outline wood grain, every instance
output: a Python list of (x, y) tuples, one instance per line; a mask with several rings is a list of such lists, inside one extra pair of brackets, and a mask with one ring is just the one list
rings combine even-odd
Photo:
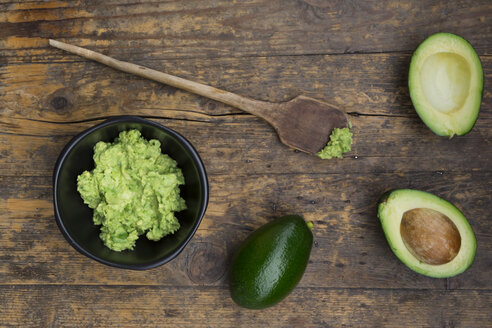
[[(135, 63), (174, 75), (204, 83), (232, 92), (263, 101), (280, 102), (289, 100), (301, 94), (334, 104), (346, 112), (356, 115), (379, 115), (416, 117), (408, 92), (407, 83), (410, 54), (385, 54), (329, 56), (298, 56), (198, 59), (177, 59), (160, 61), (138, 58)], [(0, 95), (0, 104), (3, 108), (2, 117), (18, 117), (57, 122), (66, 122), (92, 119), (103, 116), (133, 113), (143, 115), (201, 120), (219, 119), (221, 115), (241, 112), (237, 109), (164, 85), (114, 70), (103, 65), (82, 59), (59, 50), (50, 48), (45, 53), (47, 63), (11, 63), (0, 70), (0, 86), (4, 90)], [(492, 76), (492, 56), (481, 56), (485, 79)], [(50, 56), (51, 51), (63, 56), (66, 62), (53, 62)], [(491, 91), (485, 88), (483, 106), (487, 106), (492, 99)], [(490, 118), (490, 111), (482, 109), (478, 122), (483, 118)]]
[(225, 327), (253, 326), (284, 327), (436, 327), (454, 327), (458, 326), (483, 328), (485, 323), (490, 323), (492, 319), (490, 304), (492, 300), (492, 292), (460, 291), (428, 291), (341, 289), (297, 288), (282, 304), (262, 311), (246, 310), (241, 309), (232, 302), (227, 289), (223, 288), (122, 287), (94, 286), (45, 286), (37, 287), (17, 286), (5, 287), (1, 286), (0, 291), (0, 316), (5, 325), (21, 325), (25, 327), (101, 327), (119, 327), (128, 326), (151, 327), (174, 327), (178, 326), (195, 327), (214, 327), (218, 325)]
[[(451, 140), (435, 136), (418, 118), (365, 116), (352, 118), (354, 137), (353, 150), (342, 160), (322, 160), (307, 154), (297, 153), (281, 144), (272, 128), (260, 119), (245, 115), (222, 117), (205, 122), (175, 119), (155, 120), (182, 134), (192, 142), (199, 152), (209, 174), (228, 174), (232, 175), (286, 173), (372, 173), (393, 172), (398, 173), (422, 171), (433, 172), (437, 175), (460, 171), (474, 172), (481, 171), (490, 171), (492, 120), (479, 119), (473, 131), (469, 135)], [(3, 119), (0, 124), (6, 131), (0, 137), (0, 171), (2, 175), (51, 176), (55, 161), (64, 146), (73, 136), (102, 120), (71, 124), (47, 123), (22, 119), (8, 119)]]
[(481, 54), (490, 53), (488, 39), (490, 35), (492, 11), (489, 1), (424, 1), (405, 3), (394, 1), (380, 1), (278, 0), (251, 0), (232, 3), (226, 0), (154, 1), (139, 3), (132, 1), (107, 1), (93, 0), (89, 2), (56, 1), (47, 4), (11, 3), (0, 7), (4, 12), (0, 14), (0, 37), (6, 56), (11, 57), (39, 60), (39, 49), (45, 47), (44, 38), (61, 39), (80, 46), (95, 46), (99, 49), (111, 49), (108, 55), (127, 60), (145, 56), (162, 59), (199, 57), (203, 58), (223, 56), (230, 57), (244, 56), (303, 55), (334, 53), (339, 54), (350, 53), (412, 51), (428, 35), (442, 31), (460, 34), (470, 41)]
[[(488, 327), (492, 321), (492, 200), (492, 94), (488, 86), (492, 85), (492, 7), (489, 1), (417, 1), (243, 0), (179, 0), (0, 1), (0, 326), (26, 327), (481, 327)], [(52, 171), (59, 152), (73, 136), (113, 115), (142, 115), (180, 132), (196, 146), (209, 173), (210, 201), (206, 216), (192, 241), (176, 259), (159, 268), (141, 272), (117, 269), (99, 264), (76, 252), (59, 233), (52, 212)], [(273, 129), (260, 119), (223, 104), (104, 67), (49, 47), (47, 38), (55, 38), (125, 60), (262, 101), (283, 102), (301, 94), (334, 104), (348, 113), (354, 127), (354, 148), (344, 159), (326, 161), (283, 147)], [(392, 188), (413, 188), (432, 192), (454, 203), (467, 217), (477, 237), (477, 255), (471, 268), (457, 277), (436, 280), (412, 272), (395, 257), (384, 238), (376, 212), (379, 195)], [(485, 87), (479, 119), (470, 134), (449, 140), (435, 136), (417, 117), (408, 95), (407, 76), (412, 51), (430, 34), (442, 31), (455, 33), (468, 39), (480, 55), (484, 71)], [(314, 246), (307, 270), (297, 289), (279, 305), (262, 311), (240, 309), (230, 299), (227, 288), (227, 271), (234, 251), (250, 232), (278, 215), (297, 213), (314, 222)]]
[(210, 203), (205, 217), (193, 241), (178, 258), (161, 268), (145, 272), (124, 271), (97, 264), (72, 250), (59, 233), (53, 218), (51, 196), (51, 178), (6, 178), (1, 185), (17, 186), (6, 193), (0, 216), (9, 217), (0, 227), (0, 257), (8, 260), (0, 263), (0, 283), (61, 284), (118, 284), (182, 286), (199, 285), (227, 285), (226, 273), (230, 258), (241, 242), (252, 231), (275, 217), (291, 213), (299, 213), (314, 223), (315, 244), (302, 286), (320, 287), (373, 288), (444, 288), (447, 280), (431, 279), (414, 273), (397, 260), (386, 243), (376, 212), (378, 197), (391, 188), (416, 188), (432, 192), (452, 202), (464, 212), (477, 235), (478, 251), (474, 266), (459, 277), (450, 279), (456, 288), (488, 289), (492, 283), (492, 246), (486, 241), (492, 233), (492, 224), (487, 219), (491, 210), (489, 202), (491, 173), (474, 173), (439, 175), (432, 172), (408, 174), (403, 176), (388, 173), (371, 175), (345, 174), (246, 175), (242, 176), (210, 175)]

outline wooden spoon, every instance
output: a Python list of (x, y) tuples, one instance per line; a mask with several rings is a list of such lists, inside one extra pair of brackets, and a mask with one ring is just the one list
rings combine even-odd
[(315, 153), (321, 150), (326, 144), (334, 128), (343, 128), (348, 124), (345, 114), (330, 104), (306, 97), (299, 96), (287, 102), (279, 103), (273, 103), (255, 100), (209, 86), (188, 80), (134, 64), (117, 60), (97, 52), (50, 39), (48, 43), (52, 46), (101, 63), (122, 71), (133, 74), (159, 82), (225, 103), (262, 118), (271, 124), (275, 129), (282, 143), (295, 149), (309, 153)]

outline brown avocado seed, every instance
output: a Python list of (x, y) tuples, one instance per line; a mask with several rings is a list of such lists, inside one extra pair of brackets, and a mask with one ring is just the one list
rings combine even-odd
[(461, 237), (455, 224), (445, 215), (435, 210), (426, 208), (417, 208), (406, 211), (403, 215), (400, 227), (401, 236), (406, 247), (412, 255), (422, 262), (433, 265), (439, 265), (447, 263), (454, 259), (460, 250), (461, 242)]

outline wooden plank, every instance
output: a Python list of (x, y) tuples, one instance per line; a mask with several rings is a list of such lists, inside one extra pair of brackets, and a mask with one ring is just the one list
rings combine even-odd
[[(222, 117), (204, 122), (177, 119), (154, 120), (184, 135), (198, 150), (205, 164), (208, 173), (237, 175), (254, 174), (291, 173), (372, 173), (392, 172), (399, 173), (421, 171), (435, 172), (439, 174), (450, 172), (467, 172), (490, 171), (490, 159), (492, 155), (492, 119), (480, 119), (470, 134), (462, 137), (456, 137), (450, 140), (436, 136), (417, 118), (373, 116), (353, 117), (354, 144), (351, 151), (344, 159), (322, 160), (314, 156), (302, 153), (297, 153), (280, 143), (277, 136), (271, 127), (261, 120), (248, 115)], [(13, 176), (19, 175), (34, 176), (42, 176), (51, 175), (57, 158), (65, 144), (75, 135), (100, 122), (102, 120), (70, 124), (58, 124), (19, 119), (2, 118), (0, 125), (5, 132), (0, 133), (0, 175)]]
[[(492, 173), (459, 173), (439, 175), (432, 172), (426, 173), (415, 172), (402, 175), (388, 173), (367, 175), (345, 174), (211, 175), (210, 203), (205, 217), (196, 235), (178, 258), (163, 267), (145, 272), (138, 272), (116, 269), (99, 264), (75, 252), (63, 238), (54, 222), (51, 193), (51, 177), (1, 177), (0, 184), (8, 187), (0, 194), (0, 283), (25, 284), (115, 284), (183, 286), (204, 285), (225, 285), (227, 269), (234, 251), (250, 232), (275, 217), (287, 214), (298, 213), (314, 223), (315, 242), (310, 261), (301, 286), (309, 287), (412, 288), (416, 289), (445, 288), (486, 289), (492, 287), (492, 246), (488, 241), (492, 233), (492, 223), (487, 218), (492, 210), (490, 200), (490, 184)], [(377, 215), (377, 199), (388, 189), (408, 187), (429, 191), (453, 202), (467, 217), (477, 236), (478, 249), (474, 265), (461, 275), (448, 281), (424, 277), (409, 270), (393, 255), (385, 240)]]
[[(140, 59), (134, 62), (165, 72), (207, 84), (259, 100), (275, 102), (286, 101), (299, 95), (305, 95), (331, 103), (344, 111), (362, 114), (416, 117), (408, 92), (407, 81), (410, 54), (374, 54), (370, 55), (259, 57), (245, 58), (177, 59), (162, 61)], [(54, 49), (71, 62), (64, 63), (10, 64), (0, 69), (0, 114), (2, 118), (9, 117), (27, 118), (55, 122), (62, 122), (92, 119), (103, 116), (134, 113), (134, 114), (206, 120), (210, 117), (241, 112), (226, 105), (116, 70)], [(485, 89), (480, 119), (491, 119), (490, 103), (492, 98), (490, 90)], [(486, 86), (492, 75), (492, 56), (481, 56)]]
[(61, 1), (32, 4), (14, 3), (0, 6), (0, 45), (6, 55), (17, 61), (43, 60), (47, 38), (58, 38), (84, 46), (95, 46), (99, 49), (110, 49), (110, 55), (116, 55), (125, 59), (147, 57), (156, 58), (238, 56), (279, 55), (401, 51), (412, 52), (424, 38), (434, 33), (444, 31), (460, 34), (469, 40), (481, 54), (488, 53), (488, 41), (491, 31), (492, 9), (488, 0), (451, 2), (447, 1), (425, 1), (405, 3), (397, 1), (366, 1), (288, 0), (251, 0), (232, 3), (226, 0), (204, 0), (200, 1), (156, 1), (136, 3), (132, 1), (77, 2)]
[(226, 288), (121, 287), (93, 286), (1, 286), (0, 291), (0, 323), (6, 326), (41, 327), (173, 327), (181, 326), (190, 327), (344, 327), (488, 327), (492, 321), (490, 306), (492, 299), (492, 291), (432, 291), (337, 289), (297, 288), (280, 305), (260, 311), (241, 309), (233, 303)]

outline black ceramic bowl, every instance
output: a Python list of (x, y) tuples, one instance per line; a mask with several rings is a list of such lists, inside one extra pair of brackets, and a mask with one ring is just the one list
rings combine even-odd
[[(172, 130), (154, 122), (134, 116), (121, 116), (110, 119), (83, 132), (71, 140), (62, 151), (56, 163), (54, 174), (54, 205), (56, 221), (61, 231), (67, 240), (76, 250), (89, 257), (102, 263), (120, 268), (142, 270), (159, 266), (171, 260), (181, 252), (192, 237), (200, 224), (208, 203), (208, 183), (204, 166), (197, 152), (185, 138)], [(94, 169), (93, 154), (93, 147), (98, 141), (113, 142), (120, 132), (130, 129), (138, 129), (146, 139), (157, 139), (161, 142), (163, 151), (176, 161), (183, 172), (185, 180), (185, 185), (180, 187), (181, 197), (185, 199), (187, 205), (187, 209), (176, 214), (181, 226), (175, 233), (167, 236), (156, 242), (150, 241), (143, 235), (137, 241), (134, 250), (130, 251), (115, 252), (106, 247), (99, 237), (101, 227), (94, 225), (92, 219), (93, 211), (85, 204), (77, 190), (77, 176), (86, 170)]]

